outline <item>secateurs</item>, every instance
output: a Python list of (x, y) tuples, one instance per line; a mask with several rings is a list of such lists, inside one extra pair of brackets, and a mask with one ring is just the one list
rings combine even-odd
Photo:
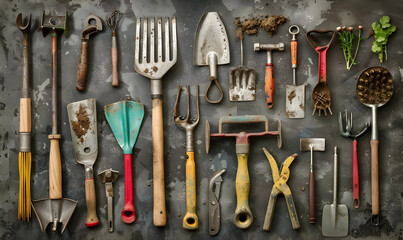
[(187, 112), (186, 116), (180, 116), (179, 106), (181, 91), (182, 93), (182, 86), (178, 86), (178, 92), (174, 108), (173, 119), (175, 123), (178, 127), (186, 132), (186, 196), (187, 210), (186, 214), (183, 219), (183, 228), (191, 230), (197, 229), (199, 225), (198, 218), (196, 214), (196, 179), (195, 172), (194, 149), (194, 136), (193, 132), (195, 128), (199, 122), (200, 117), (199, 110), (199, 87), (197, 84), (197, 90), (196, 94), (197, 98), (197, 116), (193, 118), (190, 117), (190, 89), (187, 85)]
[(359, 197), (359, 170), (358, 166), (357, 147), (357, 139), (361, 136), (369, 129), (370, 125), (370, 123), (366, 123), (364, 128), (357, 134), (355, 135), (351, 134), (352, 127), (353, 123), (353, 115), (351, 112), (350, 119), (348, 117), (347, 110), (345, 110), (345, 117), (346, 121), (345, 128), (343, 126), (343, 121), (342, 114), (340, 111), (339, 116), (339, 130), (340, 134), (344, 137), (351, 138), (353, 139), (353, 204), (355, 208), (359, 208), (360, 204)]
[[(237, 205), (234, 216), (234, 223), (237, 228), (244, 229), (249, 228), (253, 221), (253, 215), (249, 207), (249, 199), (250, 181), (248, 168), (247, 163), (248, 165), (249, 147), (250, 149), (249, 137), (269, 135), (277, 136), (277, 142), (278, 148), (282, 147), (281, 127), (281, 123), (278, 119), (277, 127), (277, 131), (269, 131), (268, 119), (263, 115), (246, 115), (242, 116), (225, 116), (220, 118), (219, 123), (219, 133), (210, 133), (210, 126), (207, 120), (206, 123), (205, 130), (206, 138), (205, 142), (206, 146), (206, 152), (209, 152), (210, 137), (236, 137), (236, 151), (238, 162), (237, 174), (235, 183), (236, 187)], [(235, 133), (223, 133), (223, 124), (234, 124), (261, 123), (265, 123), (265, 131), (249, 133), (245, 132)]]
[(216, 235), (219, 232), (220, 228), (220, 204), (219, 200), (221, 183), (223, 182), (223, 180), (221, 176), (225, 171), (225, 169), (221, 169), (223, 170), (216, 171), (212, 177), (210, 178), (209, 185), (209, 195), (208, 193), (209, 201), (209, 234), (212, 236)]
[(290, 170), (289, 168), (291, 164), (298, 155), (296, 153), (287, 158), (283, 163), (280, 169), (281, 171), (279, 175), (279, 169), (276, 161), (266, 148), (262, 148), (270, 164), (271, 169), (274, 183), (271, 191), (267, 209), (265, 219), (263, 226), (263, 230), (268, 231), (270, 230), (275, 208), (276, 201), (279, 194), (283, 194), (286, 200), (287, 206), (293, 229), (296, 230), (300, 228), (300, 225), (297, 214), (291, 191), (287, 184), (290, 174)]

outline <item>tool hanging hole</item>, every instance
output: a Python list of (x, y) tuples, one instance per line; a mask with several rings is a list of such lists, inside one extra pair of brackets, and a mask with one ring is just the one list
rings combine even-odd
[(267, 105), (270, 109), (272, 107), (273, 103), (267, 103)]
[(97, 21), (96, 23), (96, 19), (92, 18), (90, 20), (89, 18), (88, 24), (91, 25), (96, 25)]
[(89, 147), (85, 147), (84, 150), (85, 153), (89, 153), (91, 149)]
[(247, 221), (247, 216), (245, 214), (241, 214), (239, 217), (240, 222), (245, 223), (243, 222)]
[(124, 215), (128, 217), (131, 217), (133, 214), (133, 212), (129, 211), (124, 211)]
[(211, 232), (214, 232), (214, 229), (212, 227)]
[(354, 207), (357, 208), (358, 208), (359, 204), (359, 203), (358, 199), (354, 199)]
[(189, 218), (185, 221), (190, 225), (191, 225), (195, 223), (195, 219), (191, 218)]
[(160, 211), (160, 215), (161, 214), (164, 212)]
[(109, 221), (109, 228), (112, 228), (112, 221)]
[(51, 17), (49, 20), (49, 24), (53, 26), (57, 26), (58, 25), (60, 21), (58, 17)]

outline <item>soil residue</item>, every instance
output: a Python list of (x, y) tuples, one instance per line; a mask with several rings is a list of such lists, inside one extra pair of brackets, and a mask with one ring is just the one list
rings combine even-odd
[(360, 102), (368, 104), (374, 104), (385, 103), (389, 101), (393, 94), (393, 82), (392, 77), (389, 71), (383, 68), (379, 67), (375, 67), (368, 69), (363, 73), (362, 73), (357, 83), (356, 92), (360, 101)]
[(239, 39), (243, 39), (243, 33), (246, 33), (248, 35), (254, 35), (258, 33), (259, 28), (263, 28), (265, 31), (269, 33), (271, 37), (276, 34), (278, 27), (283, 24), (289, 22), (289, 19), (281, 15), (279, 16), (274, 16), (268, 17), (270, 16), (266, 15), (261, 19), (257, 18), (245, 19), (242, 21), (239, 17), (235, 17), (235, 21), (234, 22), (237, 28), (237, 30), (236, 37)]
[(88, 131), (90, 127), (90, 119), (89, 119), (86, 107), (80, 105), (79, 109), (76, 113), (77, 121), (71, 121), (71, 126), (77, 137), (80, 143), (81, 141), (81, 144), (84, 140), (83, 137)]
[(296, 97), (296, 93), (295, 90), (292, 90), (288, 96), (288, 101), (289, 99), (290, 104), (292, 104), (292, 100)]

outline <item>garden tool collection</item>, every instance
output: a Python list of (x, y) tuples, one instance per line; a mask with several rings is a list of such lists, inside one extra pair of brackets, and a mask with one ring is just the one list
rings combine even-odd
[(305, 118), (305, 85), (301, 85), (297, 86), (296, 83), (296, 79), (297, 57), (297, 49), (298, 43), (296, 39), (296, 35), (300, 32), (298, 25), (293, 25), (289, 27), (289, 32), (292, 36), (291, 44), (291, 58), (293, 74), (293, 85), (286, 85), (286, 112), (285, 114), (287, 118)]
[(99, 173), (98, 176), (99, 180), (105, 184), (105, 188), (107, 200), (108, 218), (108, 228), (109, 232), (113, 232), (114, 228), (113, 206), (113, 194), (114, 196), (113, 189), (113, 183), (117, 180), (119, 173), (118, 171), (115, 171), (111, 169), (107, 169)]
[[(322, 110), (327, 117), (327, 109), (332, 116), (331, 106), (331, 102), (330, 91), (326, 83), (326, 53), (330, 46), (336, 34), (336, 31), (330, 30), (311, 30), (306, 33), (306, 36), (309, 43), (314, 50), (319, 53), (319, 66), (318, 75), (319, 81), (313, 90), (312, 96), (312, 100), (314, 105), (314, 110), (312, 114), (313, 116), (315, 113), (318, 109), (318, 115), (321, 116), (321, 112)], [(332, 34), (331, 38), (327, 42), (327, 43), (323, 45), (319, 45), (319, 40), (318, 35), (323, 38), (324, 36), (328, 36), (328, 32)]]
[[(218, 76), (217, 65), (230, 64), (230, 54), (229, 43), (225, 27), (218, 13), (216, 12), (209, 12), (202, 15), (197, 27), (194, 44), (193, 64), (197, 66), (209, 66), (209, 71), (210, 81), (205, 93), (205, 98), (207, 102), (214, 104), (221, 102), (223, 98), (223, 92), (221, 87), (218, 82)], [(209, 91), (213, 84), (216, 85), (220, 93), (220, 97), (216, 100), (212, 100), (209, 97)]]
[[(219, 133), (210, 133), (210, 126), (208, 121), (206, 119), (205, 134), (206, 153), (209, 153), (210, 137), (236, 137), (236, 151), (238, 162), (238, 166), (235, 186), (236, 184), (237, 204), (234, 216), (234, 222), (235, 226), (241, 229), (246, 229), (253, 223), (253, 216), (249, 206), (249, 199), (250, 181), (248, 167), (248, 160), (250, 144), (249, 141), (250, 137), (270, 135), (277, 136), (277, 142), (278, 148), (282, 148), (281, 123), (278, 119), (277, 127), (277, 131), (269, 131), (269, 126), (268, 119), (263, 115), (247, 115), (243, 116), (225, 116), (220, 118), (219, 123)], [(265, 131), (252, 133), (243, 132), (237, 133), (223, 133), (223, 124), (255, 124), (258, 123), (265, 123)]]
[(274, 183), (271, 191), (267, 209), (265, 218), (263, 226), (263, 230), (268, 231), (271, 229), (271, 225), (273, 218), (277, 197), (280, 193), (283, 194), (286, 200), (287, 206), (293, 229), (296, 230), (300, 228), (300, 225), (296, 209), (290, 188), (287, 184), (290, 174), (290, 170), (289, 168), (291, 164), (298, 155), (294, 154), (286, 159), (280, 167), (281, 173), (279, 173), (278, 165), (276, 161), (266, 148), (262, 148), (270, 164), (271, 169)]
[(225, 169), (223, 169), (215, 172), (213, 176), (210, 178), (209, 183), (209, 192), (208, 196), (209, 200), (209, 234), (212, 236), (216, 235), (219, 232), (220, 228), (220, 221), (221, 217), (220, 210), (220, 202), (219, 200), (221, 184), (223, 182), (222, 175), (225, 171)]
[(88, 227), (98, 226), (99, 222), (96, 211), (96, 198), (93, 171), (93, 166), (97, 158), (98, 152), (97, 124), (96, 109), (96, 100), (94, 98), (84, 100), (68, 104), (67, 109), (73, 145), (74, 152), (77, 163), (84, 165), (85, 171), (85, 191), (87, 210), (87, 216), (85, 224)]
[[(85, 88), (85, 84), (87, 76), (88, 68), (88, 57), (89, 39), (90, 35), (99, 31), (102, 31), (103, 26), (102, 25), (102, 20), (98, 16), (92, 15), (90, 15), (85, 19), (84, 24), (84, 29), (82, 33), (81, 46), (80, 54), (79, 59), (78, 65), (76, 85), (76, 89), (79, 91), (83, 91)], [(90, 23), (95, 21), (95, 24)]]
[[(163, 119), (162, 78), (165, 74), (177, 61), (177, 38), (176, 17), (172, 17), (171, 24), (171, 35), (169, 25), (170, 22), (168, 16), (164, 20), (164, 30), (165, 36), (163, 39), (162, 26), (162, 17), (157, 17), (157, 44), (155, 44), (155, 18), (144, 18), (143, 23), (142, 34), (140, 34), (141, 22), (141, 18), (138, 16), (136, 26), (135, 53), (134, 67), (136, 72), (150, 79), (151, 83), (152, 113), (152, 131), (153, 153), (153, 186), (154, 194), (153, 221), (155, 226), (166, 226), (165, 182), (164, 177), (164, 148)], [(150, 47), (147, 46), (148, 36), (148, 20), (150, 20)], [(140, 44), (141, 38), (143, 45), (141, 50)], [(165, 54), (162, 52), (164, 44)], [(143, 56), (140, 57), (140, 49)], [(155, 52), (157, 46), (158, 51)], [(154, 59), (156, 55), (158, 58)], [(149, 49), (149, 55), (147, 54)]]
[(256, 88), (255, 83), (256, 73), (254, 67), (248, 67), (244, 66), (243, 41), (243, 36), (242, 33), (240, 37), (241, 53), (241, 66), (234, 68), (230, 68), (229, 77), (229, 91), (230, 101), (255, 101), (256, 93)]
[(22, 79), (21, 90), (22, 92), (20, 100), (20, 118), (19, 133), (20, 137), (19, 150), (19, 158), (18, 162), (19, 168), (19, 188), (18, 211), (18, 219), (24, 222), (29, 222), (31, 215), (30, 179), (31, 177), (31, 99), (29, 95), (30, 72), (29, 69), (29, 34), (31, 27), (31, 14), (29, 14), (26, 24), (23, 24), (23, 20), (22, 13), (19, 13), (16, 19), (16, 25), (21, 31), (23, 36), (22, 45), (23, 50), (22, 61)]
[(63, 233), (77, 205), (77, 201), (65, 198), (62, 198), (62, 183), (61, 160), (59, 142), (61, 138), (61, 134), (58, 133), (58, 106), (57, 102), (58, 96), (57, 92), (58, 88), (58, 70), (57, 51), (58, 31), (64, 31), (66, 35), (67, 13), (63, 16), (46, 16), (44, 11), (42, 17), (41, 27), (44, 38), (49, 30), (51, 31), (52, 43), (52, 115), (52, 133), (48, 136), (50, 140), (49, 173), (49, 199), (35, 200), (32, 201), (32, 207), (37, 217), (42, 232), (44, 232), (49, 223), (53, 223), (52, 231), (57, 231), (57, 225), (60, 221), (63, 225), (61, 232)]
[(122, 221), (126, 223), (132, 223), (136, 220), (135, 210), (133, 203), (133, 188), (132, 165), (132, 152), (138, 136), (144, 115), (144, 104), (129, 100), (122, 100), (117, 102), (104, 106), (104, 110), (107, 121), (118, 143), (122, 149), (124, 154), (125, 170), (125, 204), (121, 213)]
[(301, 138), (300, 141), (300, 151), (310, 151), (310, 163), (309, 184), (309, 222), (312, 223), (316, 223), (315, 211), (316, 205), (316, 200), (315, 183), (315, 179), (313, 167), (313, 152), (316, 151), (325, 151), (325, 138)]
[(199, 86), (197, 85), (196, 97), (197, 101), (197, 117), (190, 117), (190, 89), (187, 85), (187, 112), (186, 116), (181, 116), (179, 108), (180, 98), (182, 90), (182, 86), (178, 86), (178, 92), (174, 108), (173, 119), (176, 125), (181, 129), (185, 131), (186, 135), (186, 198), (187, 210), (186, 214), (183, 219), (183, 228), (187, 229), (192, 230), (198, 229), (199, 223), (198, 217), (196, 213), (196, 175), (194, 155), (194, 130), (198, 124), (200, 119), (199, 106)]
[(357, 134), (355, 135), (351, 133), (353, 122), (353, 113), (351, 112), (350, 118), (348, 117), (347, 110), (345, 110), (345, 129), (343, 126), (343, 119), (341, 111), (339, 114), (339, 130), (340, 134), (344, 137), (351, 138), (353, 139), (353, 204), (354, 208), (359, 208), (360, 204), (359, 195), (360, 190), (359, 185), (359, 171), (358, 162), (357, 151), (358, 153), (357, 146), (357, 139), (361, 136), (369, 129), (370, 125), (370, 123), (366, 123), (364, 128)]
[(271, 55), (272, 51), (276, 50), (280, 51), (284, 51), (284, 43), (272, 44), (265, 44), (255, 43), (254, 46), (254, 51), (258, 52), (262, 50), (267, 52), (267, 61), (265, 69), (265, 88), (264, 93), (265, 91), (266, 104), (267, 108), (271, 109), (273, 106), (274, 102), (273, 97), (274, 99), (274, 87), (273, 68), (274, 66), (272, 62), (272, 59)]
[(390, 100), (393, 94), (393, 81), (391, 73), (385, 67), (370, 67), (363, 71), (357, 80), (356, 93), (359, 101), (364, 105), (371, 108), (372, 112), (371, 141), (370, 140), (371, 150), (371, 174), (372, 196), (372, 216), (371, 221), (373, 225), (379, 225), (379, 181), (378, 158), (378, 148), (379, 144), (377, 122), (377, 108), (382, 106)]
[(120, 12), (116, 10), (114, 10), (111, 14), (109, 18), (107, 19), (107, 23), (110, 28), (112, 31), (111, 50), (112, 70), (112, 80), (111, 82), (113, 87), (117, 87), (119, 86), (118, 67), (118, 53), (117, 42), (116, 29), (121, 16), (120, 17)]
[(337, 203), (337, 192), (338, 166), (337, 147), (334, 147), (334, 172), (333, 195), (333, 204), (326, 204), (323, 209), (322, 220), (322, 235), (325, 237), (346, 237), (348, 234), (349, 219), (348, 216), (348, 209), (346, 205)]

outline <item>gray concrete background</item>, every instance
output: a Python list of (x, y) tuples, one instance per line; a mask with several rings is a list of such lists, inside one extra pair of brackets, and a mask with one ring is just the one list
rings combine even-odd
[[(174, 1), (168, 0), (122, 1), (17, 1), (1, 1), (0, 14), (0, 161), (0, 239), (208, 239), (208, 179), (216, 170), (226, 168), (221, 195), (221, 230), (215, 238), (224, 239), (238, 238), (247, 239), (320, 239), (322, 207), (332, 201), (333, 163), (333, 146), (339, 146), (339, 201), (349, 207), (350, 238), (366, 238), (402, 239), (402, 206), (403, 114), (399, 109), (403, 102), (401, 95), (403, 77), (402, 18), (403, 2), (390, 0), (382, 1), (329, 1), (325, 0), (283, 1), (240, 1)], [(370, 225), (371, 200), (369, 132), (358, 142), (361, 191), (361, 207), (355, 210), (352, 205), (352, 140), (343, 138), (338, 132), (338, 112), (347, 109), (354, 112), (354, 130), (358, 131), (371, 117), (370, 109), (360, 104), (355, 95), (356, 78), (367, 67), (380, 64), (376, 55), (371, 52), (373, 38), (363, 40), (357, 59), (358, 64), (349, 71), (345, 69), (344, 59), (337, 39), (328, 51), (327, 66), (327, 77), (332, 96), (333, 116), (321, 117), (311, 115), (313, 109), (311, 94), (317, 80), (318, 56), (306, 41), (305, 32), (315, 28), (335, 28), (341, 25), (354, 26), (363, 25), (365, 39), (372, 23), (384, 15), (389, 15), (397, 29), (388, 43), (388, 61), (381, 65), (390, 70), (394, 80), (394, 95), (388, 104), (379, 109), (380, 165), (380, 195), (381, 223), (377, 228)], [(31, 41), (31, 87), (33, 131), (32, 200), (48, 197), (48, 163), (49, 141), (47, 136), (51, 131), (50, 36), (43, 38), (41, 32), (33, 31), (39, 27), (42, 9), (48, 14), (69, 12), (69, 38), (59, 37), (59, 98), (63, 183), (63, 196), (79, 201), (74, 214), (63, 236), (52, 232), (41, 233), (35, 216), (28, 225), (17, 220), (18, 182), (18, 130), (21, 77), (22, 35), (14, 23), (18, 12), (32, 13), (33, 27)], [(151, 105), (149, 80), (136, 73), (133, 66), (134, 58), (135, 16), (169, 16), (177, 16), (178, 50), (178, 61), (163, 79), (164, 104), (166, 197), (168, 217), (166, 226), (160, 229), (152, 225), (152, 180)], [(107, 208), (104, 187), (96, 178), (97, 211), (101, 224), (91, 229), (84, 225), (86, 214), (84, 186), (84, 168), (75, 162), (67, 117), (66, 107), (68, 103), (92, 97), (97, 98), (99, 153), (94, 169), (95, 173), (111, 167), (121, 173), (115, 186), (115, 233), (108, 233), (106, 221)], [(255, 218), (251, 227), (246, 230), (237, 229), (232, 221), (236, 203), (234, 182), (237, 168), (234, 139), (212, 140), (210, 155), (204, 151), (204, 122), (209, 119), (213, 133), (218, 131), (218, 118), (229, 114), (235, 115), (252, 114), (265, 114), (270, 120), (270, 128), (275, 130), (275, 119), (281, 119), (283, 127), (283, 148), (279, 150), (273, 137), (252, 138), (249, 165), (251, 181), (250, 205)], [(104, 117), (103, 106), (118, 100), (127, 95), (145, 104), (146, 114), (135, 150), (133, 165), (134, 187), (134, 202), (137, 218), (134, 224), (126, 225), (119, 218), (124, 202), (124, 172), (123, 155)], [(178, 85), (200, 85), (201, 121), (195, 132), (197, 188), (197, 211), (200, 221), (199, 230), (192, 232), (182, 229), (182, 219), (186, 211), (185, 194), (185, 134), (172, 122), (172, 112)], [(194, 34), (199, 18), (206, 11), (219, 11), (226, 27), (231, 47), (231, 65), (218, 66), (219, 78), (225, 92), (224, 102), (216, 105), (207, 104), (203, 95), (208, 83), (208, 68), (192, 66)], [(228, 93), (228, 68), (240, 65), (239, 41), (235, 40), (234, 16), (258, 16), (259, 14), (284, 15), (290, 18), (290, 23), (281, 26), (273, 38), (263, 31), (257, 36), (247, 36), (245, 40), (245, 65), (255, 67), (257, 72), (257, 101), (250, 103), (230, 103)], [(87, 90), (82, 93), (75, 90), (76, 73), (84, 19), (91, 13), (105, 19), (115, 7), (123, 14), (118, 27), (120, 88), (111, 88), (110, 30), (104, 21), (104, 31), (91, 36)], [(293, 194), (301, 225), (299, 232), (292, 230), (284, 198), (278, 199), (271, 232), (262, 231), (262, 226), (272, 182), (270, 166), (262, 151), (262, 147), (268, 148), (279, 164), (294, 152), (300, 154), (291, 166), (291, 175), (288, 182)], [(285, 84), (292, 84), (288, 27), (292, 24), (300, 25), (297, 82), (306, 85), (306, 118), (301, 120), (285, 119)], [(308, 192), (309, 152), (299, 152), (299, 137), (325, 137), (327, 151), (315, 154), (318, 224), (308, 224)], [(254, 53), (252, 47), (254, 42), (269, 43), (285, 42), (286, 51), (273, 53), (276, 87), (274, 109), (267, 110), (263, 99), (265, 53)], [(258, 131), (258, 127), (250, 126), (247, 131)]]

